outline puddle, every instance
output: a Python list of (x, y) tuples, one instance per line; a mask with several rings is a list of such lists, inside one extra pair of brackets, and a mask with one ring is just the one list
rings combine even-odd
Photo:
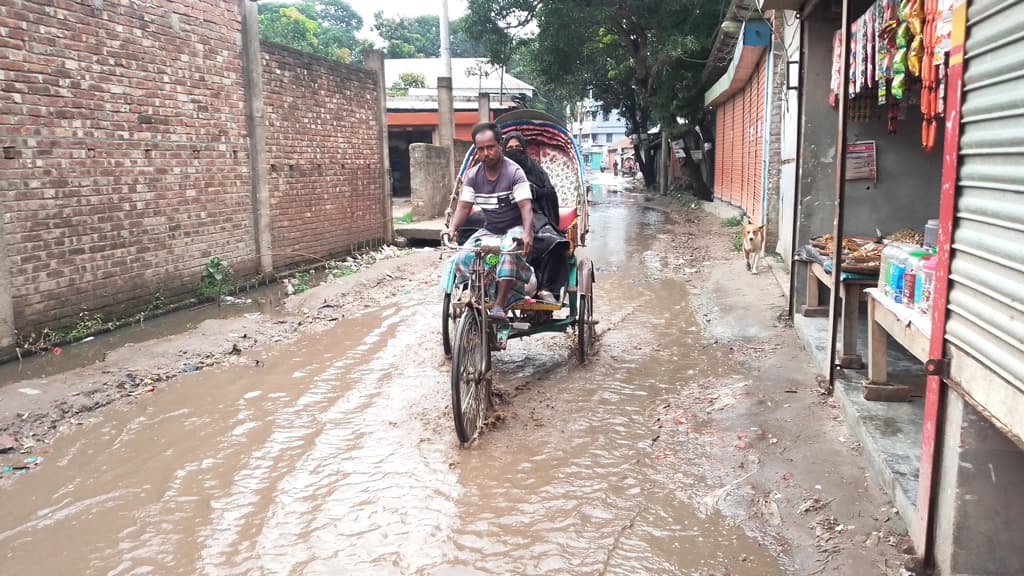
[(655, 251), (663, 216), (621, 196), (593, 209), (591, 245), (584, 250), (602, 268), (595, 305), (601, 339), (593, 362), (581, 367), (572, 360), (569, 336), (544, 335), (516, 342), (495, 357), (497, 385), (507, 400), (499, 408), (507, 417), (466, 450), (457, 446), (450, 417), (448, 372), (437, 333), (437, 295), (432, 293), (337, 323), (333, 329), (283, 347), (262, 367), (217, 368), (186, 376), (133, 405), (108, 410), (55, 443), (44, 464), (6, 490), (0, 524), (0, 574), (269, 574), (336, 575), (446, 574), (617, 575), (660, 574), (770, 576), (783, 571), (765, 548), (715, 511), (701, 510), (692, 494), (705, 477), (702, 464), (682, 448), (659, 445), (656, 420), (666, 400), (721, 369), (701, 349), (701, 335), (688, 308), (685, 287), (641, 255)]

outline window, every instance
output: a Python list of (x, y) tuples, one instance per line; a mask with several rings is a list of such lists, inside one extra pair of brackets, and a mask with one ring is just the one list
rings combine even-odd
[(608, 133), (610, 134), (605, 134), (605, 142), (608, 143), (612, 143), (613, 139), (613, 134), (612, 134)]

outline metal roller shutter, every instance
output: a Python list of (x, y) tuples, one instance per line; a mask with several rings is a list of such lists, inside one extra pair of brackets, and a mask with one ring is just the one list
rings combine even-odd
[(1024, 251), (1024, 129), (1024, 37), (1019, 28), (1024, 19), (1024, 3), (1001, 0), (974, 0), (969, 4), (961, 124), (959, 171), (953, 227), (950, 277), (945, 334), (950, 380), (1002, 428), (1019, 438), (1024, 437)]

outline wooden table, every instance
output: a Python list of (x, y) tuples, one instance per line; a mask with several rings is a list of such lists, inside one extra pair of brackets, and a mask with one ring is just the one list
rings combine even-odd
[(886, 335), (889, 335), (921, 362), (927, 362), (930, 349), (930, 319), (903, 306), (882, 295), (877, 289), (867, 290), (868, 300), (868, 381), (874, 384), (886, 384), (888, 379), (887, 366), (887, 344)]
[[(839, 356), (839, 366), (850, 369), (862, 369), (864, 364), (862, 358), (858, 351), (859, 303), (866, 298), (863, 292), (866, 288), (877, 287), (878, 278), (847, 278), (841, 280), (842, 320), (842, 332), (841, 352)], [(819, 263), (811, 262), (806, 264), (807, 276), (806, 301), (801, 313), (806, 317), (828, 316), (828, 306), (819, 306), (819, 282), (832, 290), (832, 275)]]

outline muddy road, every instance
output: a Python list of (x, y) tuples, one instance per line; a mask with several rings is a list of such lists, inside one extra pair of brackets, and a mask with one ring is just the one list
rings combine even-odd
[[(0, 574), (192, 575), (619, 574), (769, 575), (792, 573), (888, 573), (883, 570), (850, 572), (851, 566), (883, 567), (887, 550), (849, 553), (846, 560), (814, 554), (814, 514), (799, 519), (790, 533), (773, 520), (772, 507), (789, 521), (791, 505), (806, 497), (802, 488), (780, 489), (766, 504), (750, 477), (764, 459), (742, 445), (765, 437), (765, 429), (734, 408), (749, 392), (749, 375), (734, 359), (737, 348), (717, 344), (697, 318), (700, 276), (708, 266), (707, 245), (680, 242), (671, 213), (649, 207), (643, 197), (607, 186), (594, 191), (591, 245), (584, 251), (598, 266), (595, 305), (599, 339), (593, 360), (583, 367), (575, 364), (569, 335), (546, 335), (511, 343), (508, 351), (494, 356), (499, 404), (491, 424), (474, 446), (459, 448), (451, 422), (448, 367), (440, 350), (437, 269), (423, 269), (418, 289), (339, 319), (330, 329), (242, 352), (247, 361), (182, 376), (153, 393), (105, 410), (54, 440), (44, 463), (8, 486), (0, 497)], [(886, 508), (860, 477), (843, 495), (850, 512)], [(759, 501), (767, 521), (752, 512)], [(826, 412), (814, 399), (806, 405)], [(866, 518), (859, 532), (871, 532)]]

